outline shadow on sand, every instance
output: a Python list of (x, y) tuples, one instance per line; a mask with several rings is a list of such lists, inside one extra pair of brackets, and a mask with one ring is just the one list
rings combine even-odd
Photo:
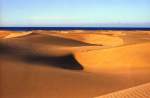
[(39, 53), (35, 53), (32, 51), (23, 49), (19, 49), (15, 47), (0, 43), (0, 57), (7, 56), (11, 58), (14, 58), (21, 61), (32, 64), (42, 65), (46, 65), (54, 67), (67, 69), (76, 70), (82, 70), (83, 68), (75, 59), (73, 55), (72, 54), (64, 56), (59, 57), (55, 57), (47, 55), (43, 55)]

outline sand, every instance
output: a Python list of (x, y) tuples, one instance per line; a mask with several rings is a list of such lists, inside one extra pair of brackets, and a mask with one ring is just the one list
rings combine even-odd
[[(140, 85), (146, 84), (150, 82), (150, 66), (149, 68), (150, 52), (149, 48), (150, 46), (150, 38), (149, 31), (87, 31), (81, 30), (59, 31), (44, 31), (40, 30), (38, 31), (23, 32), (11, 31), (0, 31), (0, 97), (3, 98), (94, 98), (94, 97), (107, 95), (110, 93), (117, 92)], [(123, 98), (123, 95), (119, 97), (119, 98)], [(149, 86), (143, 86), (146, 88)]]
[(146, 84), (135, 87), (120, 91), (116, 92), (106, 95), (98, 97), (94, 97), (97, 98), (149, 98), (150, 92), (150, 83)]
[(150, 47), (150, 43), (141, 43), (143, 44), (138, 44), (132, 45), (121, 47), (114, 48), (102, 50), (101, 51), (97, 50), (90, 51), (86, 52), (79, 52), (75, 54), (75, 58), (83, 65), (86, 71), (95, 72), (103, 71), (114, 72), (121, 72), (125, 70), (133, 70), (146, 69), (150, 69), (149, 63), (150, 59), (150, 51), (148, 47)]

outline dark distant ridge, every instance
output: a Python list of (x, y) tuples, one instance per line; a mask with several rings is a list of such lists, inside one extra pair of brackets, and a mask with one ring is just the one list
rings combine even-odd
[(24, 31), (39, 30), (150, 30), (150, 27), (0, 27), (0, 30), (9, 30), (20, 31)]

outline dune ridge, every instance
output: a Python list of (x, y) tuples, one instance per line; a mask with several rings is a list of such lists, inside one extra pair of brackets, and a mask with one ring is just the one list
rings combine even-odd
[[(56, 98), (92, 98), (96, 96), (106, 95), (107, 94), (140, 85), (150, 82), (150, 68), (149, 64), (150, 58), (150, 36), (148, 31), (86, 31), (82, 30), (76, 31), (77, 30), (63, 31), (51, 31), (37, 30), (29, 32), (5, 31), (0, 31), (0, 74), (1, 84), (0, 88), (1, 92), (0, 97), (5, 98), (27, 98), (50, 98), (48, 97)], [(148, 86), (145, 86), (145, 90)]]
[[(107, 71), (112, 71), (116, 70), (118, 71), (127, 69), (127, 70), (131, 69), (146, 68), (144, 67), (149, 68), (149, 59), (150, 53), (148, 48), (146, 48), (150, 46), (150, 37), (147, 32), (145, 34), (145, 31), (141, 32), (134, 32), (126, 31), (128, 32), (120, 31), (98, 31), (94, 32), (88, 31), (80, 33), (81, 31), (77, 32), (73, 30), (74, 31), (46, 31), (40, 30), (36, 31), (21, 32), (2, 31), (1, 35), (2, 34), (8, 33), (10, 34), (4, 37), (6, 40), (1, 41), (5, 44), (6, 44), (20, 48), (26, 50), (31, 50), (45, 55), (58, 56), (63, 56), (71, 54), (73, 54), (76, 60), (83, 66), (85, 71), (95, 72), (109, 70)], [(133, 57), (129, 60), (127, 59), (131, 57)], [(26, 46), (30, 46), (31, 47), (26, 47)], [(93, 65), (95, 66), (90, 66)]]
[(33, 32), (20, 32), (22, 33), (19, 32), (17, 33), (11, 33), (3, 38), (5, 39), (9, 38), (20, 37), (25, 36), (31, 34)]
[(32, 33), (32, 31), (26, 32), (22, 32), (8, 31), (0, 31), (0, 37), (4, 39), (18, 37), (20, 37), (28, 35)]
[[(150, 59), (150, 52), (148, 47), (150, 47), (150, 43), (143, 43), (141, 44), (137, 44), (121, 47), (114, 48), (101, 50), (102, 51), (96, 50), (85, 52), (79, 52), (75, 54), (75, 57), (80, 64), (83, 65), (86, 71), (96, 72), (103, 71), (121, 72), (123, 70), (136, 70), (145, 68), (146, 69), (150, 69), (149, 63)], [(93, 58), (96, 57), (98, 58)]]

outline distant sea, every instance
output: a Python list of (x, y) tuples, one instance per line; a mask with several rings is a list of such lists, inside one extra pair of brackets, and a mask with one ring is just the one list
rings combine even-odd
[(150, 27), (0, 27), (0, 30), (9, 30), (20, 31), (24, 31), (39, 30), (150, 30)]

